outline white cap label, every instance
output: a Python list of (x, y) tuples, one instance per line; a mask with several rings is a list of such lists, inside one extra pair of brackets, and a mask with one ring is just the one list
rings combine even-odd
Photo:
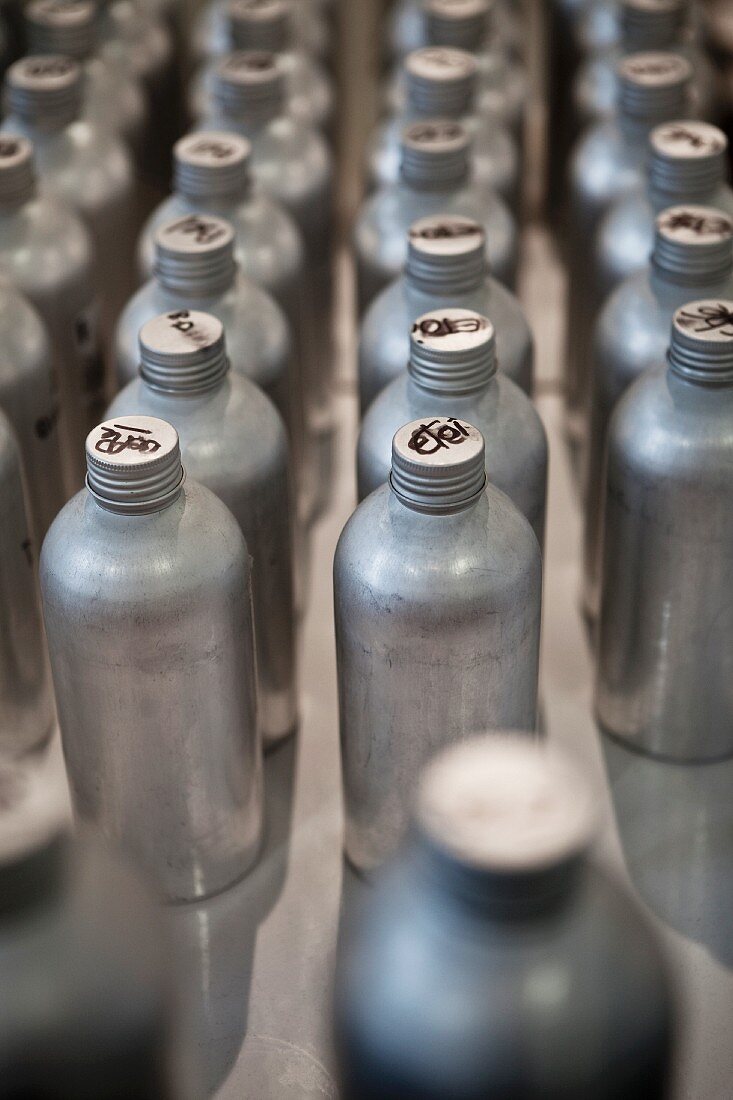
[(733, 300), (702, 300), (685, 305), (675, 313), (674, 324), (678, 329), (701, 340), (718, 343), (733, 341)]
[(417, 344), (440, 351), (451, 352), (475, 348), (488, 343), (494, 335), (493, 325), (487, 318), (473, 311), (459, 308), (449, 308), (438, 312), (425, 314), (414, 322), (411, 331), (411, 339)]
[(213, 245), (219, 247), (233, 239), (233, 231), (230, 225), (222, 219), (195, 214), (191, 214), (163, 226), (158, 232), (160, 241), (168, 248), (183, 251), (205, 252)]
[(660, 233), (668, 239), (689, 244), (712, 244), (729, 237), (733, 234), (733, 222), (725, 215), (711, 207), (688, 205), (682, 205), (666, 209), (657, 219), (657, 226)]
[(716, 127), (703, 122), (682, 120), (664, 124), (655, 128), (651, 135), (651, 143), (654, 150), (663, 155), (678, 158), (701, 158), (713, 156), (724, 151), (727, 145), (727, 140), (723, 132)]

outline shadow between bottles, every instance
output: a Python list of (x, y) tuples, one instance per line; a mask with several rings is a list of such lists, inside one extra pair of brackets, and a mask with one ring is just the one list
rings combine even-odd
[(237, 1059), (246, 1035), (251, 981), (258, 928), (277, 903), (285, 882), (291, 841), (293, 800), (298, 748), (297, 734), (266, 755), (264, 765), (264, 795), (265, 833), (262, 851), (258, 862), (242, 880), (221, 893), (199, 902), (171, 907), (169, 913), (182, 987), (184, 1034), (191, 1046), (202, 1095), (212, 1096), (228, 1077)]
[(701, 764), (676, 764), (642, 755), (605, 735), (600, 735), (618, 832), (628, 873), (641, 898), (664, 923), (692, 941), (705, 945), (716, 959), (728, 969), (733, 968), (733, 942), (729, 933), (729, 917), (733, 901), (733, 760)]

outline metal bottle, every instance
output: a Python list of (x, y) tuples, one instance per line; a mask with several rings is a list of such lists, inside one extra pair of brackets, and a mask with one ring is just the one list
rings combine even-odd
[[(197, 62), (227, 53), (231, 48), (230, 28), (228, 20), (229, 0), (210, 0), (203, 7), (194, 22), (190, 37), (189, 47), (192, 58)], [(291, 18), (293, 26), (293, 38), (300, 49), (323, 62), (327, 61), (332, 45), (332, 37), (327, 15), (322, 5), (312, 0), (296, 0), (291, 9)]]
[(0, 345), (4, 348), (0, 363), (0, 406), (9, 419), (17, 439), (22, 459), (30, 515), (29, 519), (36, 546), (40, 544), (49, 525), (67, 498), (63, 482), (61, 460), (61, 445), (58, 423), (58, 397), (54, 383), (52, 353), (47, 333), (39, 314), (17, 290), (3, 279), (0, 283)]
[(650, 156), (645, 188), (639, 187), (621, 198), (611, 206), (600, 222), (595, 240), (594, 271), (597, 285), (596, 298), (600, 306), (614, 287), (626, 277), (647, 266), (654, 242), (655, 217), (669, 206), (688, 203), (713, 207), (733, 215), (733, 191), (726, 182), (727, 139), (721, 130), (704, 122), (676, 120), (655, 128), (650, 135)]
[(10, 422), (0, 409), (0, 624), (0, 754), (19, 755), (39, 747), (48, 739), (53, 728), (54, 710), (36, 591), (35, 568), (36, 558), (25, 506), (20, 452)]
[(199, 310), (213, 314), (224, 326), (233, 370), (252, 379), (273, 399), (286, 420), (290, 422), (290, 400), (288, 377), (292, 349), (287, 319), (278, 305), (268, 294), (239, 271), (234, 258), (234, 230), (223, 218), (194, 213), (163, 223), (155, 233), (154, 277), (133, 295), (119, 319), (115, 341), (115, 355), (119, 382), (122, 387), (137, 376), (139, 362), (139, 334), (143, 324), (165, 312)]
[(113, 401), (105, 418), (123, 420), (133, 412), (166, 420), (176, 427), (187, 474), (216, 494), (230, 509), (240, 525), (253, 561), (253, 601), (259, 696), (259, 718), (266, 748), (295, 730), (297, 715), (292, 569), (291, 511), (288, 448), (283, 422), (269, 399), (246, 377), (230, 372), (223, 326), (214, 316), (190, 310), (184, 320), (177, 311), (148, 321), (140, 331), (140, 376), (128, 384)]
[(566, 398), (571, 419), (568, 425), (573, 434), (582, 435), (582, 422), (588, 382), (587, 369), (593, 322), (593, 276), (588, 263), (588, 252), (602, 217), (614, 201), (643, 183), (650, 129), (662, 122), (678, 118), (684, 113), (691, 68), (688, 62), (673, 53), (640, 53), (631, 55), (619, 64), (619, 107), (616, 119), (601, 122), (582, 135), (574, 149), (570, 163), (569, 214), (566, 236), (568, 252), (568, 282), (566, 356)]
[(628, 387), (645, 371), (663, 362), (669, 342), (670, 327), (674, 313), (692, 297), (733, 298), (733, 218), (711, 208), (683, 205), (662, 212), (656, 219), (656, 239), (650, 267), (624, 281), (608, 299), (596, 323), (590, 395), (589, 429), (584, 491), (585, 517), (583, 552), (583, 607), (591, 620), (598, 615), (604, 483), (603, 465), (608, 426), (613, 410)]
[(518, 299), (491, 275), (487, 262), (484, 230), (477, 222), (468, 218), (437, 214), (413, 222), (408, 231), (407, 258), (403, 273), (376, 297), (367, 310), (361, 324), (359, 344), (359, 392), (362, 415), (381, 390), (404, 371), (410, 352), (409, 331), (414, 319), (429, 310), (453, 306), (473, 310), (490, 318), (496, 334), (497, 362), (499, 370), (529, 394), (532, 388), (534, 349), (532, 334)]
[(470, 182), (470, 138), (462, 124), (452, 120), (428, 120), (408, 125), (402, 136), (400, 180), (381, 187), (363, 204), (355, 224), (354, 243), (356, 253), (359, 303), (362, 312), (380, 290), (400, 274), (406, 260), (408, 231), (414, 220), (437, 214), (445, 216), (462, 215), (478, 222), (485, 231), (490, 269), (500, 281), (511, 287), (515, 280), (518, 248), (516, 226), (509, 209), (492, 190)]
[(122, 845), (156, 877), (169, 899), (189, 899), (217, 892), (243, 875), (257, 856), (262, 829), (262, 762), (256, 710), (256, 683), (249, 552), (231, 511), (211, 492), (190, 478), (185, 485), (177, 433), (166, 421), (137, 415), (99, 425), (87, 437), (87, 486), (66, 505), (48, 532), (41, 555), (42, 601), (67, 771), (76, 815)]
[(341, 534), (334, 559), (334, 590), (341, 746), (346, 820), (345, 849), (350, 862), (363, 873), (372, 870), (394, 849), (403, 831), (418, 770), (432, 752), (479, 729), (498, 726), (533, 731), (536, 721), (542, 572), (540, 547), (528, 521), (502, 492), (486, 481), (483, 436), (471, 425), (455, 418), (433, 417), (404, 425), (393, 438), (391, 479), (359, 505)]
[(224, 9), (224, 18), (228, 31), (227, 41), (223, 49), (213, 56), (194, 77), (189, 89), (189, 110), (193, 117), (199, 117), (210, 110), (216, 76), (217, 57), (235, 50), (261, 50), (277, 54), (285, 76), (286, 112), (299, 121), (331, 134), (334, 117), (334, 94), (329, 77), (320, 62), (299, 43), (293, 25), (293, 9), (299, 2), (291, 3), (287, 0), (229, 0)]
[[(76, 491), (83, 481), (83, 463), (79, 457), (87, 433), (102, 406), (104, 376), (98, 329), (98, 303), (95, 291), (92, 242), (84, 226), (70, 207), (56, 197), (38, 193), (32, 144), (26, 138), (8, 134), (0, 137), (0, 273), (16, 286), (39, 312), (50, 338), (58, 406), (62, 469), (67, 493)], [(58, 472), (54, 463), (47, 464), (45, 476), (50, 491)]]
[(70, 837), (64, 788), (46, 764), (12, 763), (0, 760), (0, 950), (4, 977), (0, 989), (0, 1074), (4, 1096), (75, 1097), (79, 1100), (169, 1097), (176, 1095), (175, 1043), (175, 996), (168, 940), (157, 902), (124, 862), (87, 836)]
[(511, 380), (498, 374), (494, 325), (485, 317), (468, 309), (448, 308), (428, 312), (414, 320), (410, 328), (410, 353), (406, 369), (377, 396), (364, 417), (357, 445), (357, 485), (359, 501), (389, 480), (393, 436), (403, 424), (421, 419), (428, 425), (433, 419), (455, 417), (473, 424), (485, 439), (486, 474), (491, 483), (507, 495), (530, 522), (541, 548), (543, 546), (547, 474), (547, 442), (544, 427), (530, 400)]
[(640, 751), (678, 761), (709, 761), (733, 755), (733, 649), (733, 606), (727, 595), (733, 562), (733, 516), (730, 479), (733, 451), (730, 427), (733, 410), (733, 299), (712, 298), (688, 303), (674, 313), (667, 368), (650, 369), (632, 385), (619, 404), (609, 426), (605, 489), (602, 584), (595, 708), (600, 727)]
[(36, 160), (44, 188), (66, 201), (75, 208), (90, 231), (94, 244), (94, 258), (100, 293), (102, 333), (106, 341), (110, 337), (115, 319), (134, 285), (132, 262), (134, 243), (134, 172), (129, 152), (113, 131), (98, 127), (82, 116), (83, 98), (82, 70), (76, 61), (58, 56), (45, 55), (21, 59), (11, 66), (6, 75), (6, 90), (8, 114), (2, 124), (2, 133), (21, 134), (33, 142)]
[(660, 943), (639, 907), (588, 855), (595, 831), (591, 789), (570, 761), (521, 737), (488, 733), (446, 750), (430, 763), (421, 777), (410, 834), (401, 851), (367, 895), (340, 945), (336, 982), (336, 1037), (343, 1100), (439, 1098), (482, 1100), (487, 1097), (521, 1096), (527, 1100), (647, 1097), (659, 1100), (668, 1095), (674, 1021), (670, 978)]
[(472, 178), (477, 182), (492, 188), (501, 194), (516, 213), (519, 202), (519, 157), (515, 141), (496, 119), (479, 112), (476, 102), (476, 81), (478, 66), (474, 56), (464, 50), (445, 47), (428, 47), (408, 54), (403, 67), (406, 98), (405, 108), (389, 119), (381, 123), (373, 135), (367, 150), (368, 167), (371, 181), (375, 186), (395, 182), (399, 177), (401, 136), (406, 125), (419, 119), (456, 118), (461, 120), (472, 139), (471, 160)]

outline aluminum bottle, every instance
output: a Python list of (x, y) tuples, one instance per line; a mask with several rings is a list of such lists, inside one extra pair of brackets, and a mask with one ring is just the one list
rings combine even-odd
[(0, 409), (0, 620), (2, 627), (0, 634), (0, 754), (19, 755), (39, 747), (49, 738), (53, 725), (53, 702), (47, 668), (35, 578), (35, 554), (25, 507), (20, 452), (10, 422)]
[[(87, 433), (102, 404), (104, 378), (97, 320), (99, 309), (95, 291), (92, 244), (88, 232), (70, 207), (56, 197), (37, 193), (33, 147), (26, 138), (8, 134), (0, 137), (0, 273), (19, 289), (40, 313), (50, 338), (58, 403), (62, 467), (66, 492), (75, 492), (83, 481), (83, 464), (78, 457)], [(59, 471), (52, 462), (43, 477), (50, 492)]]
[[(478, 68), (478, 89), (475, 112), (482, 118), (491, 118), (506, 127), (515, 139), (519, 148), (523, 148), (525, 112), (528, 94), (528, 81), (523, 67), (501, 42), (502, 35), (499, 24), (506, 9), (486, 0), (428, 0), (420, 11), (415, 4), (419, 32), (407, 48), (399, 51), (400, 57), (425, 46), (461, 48), (474, 54)], [(386, 100), (388, 107), (395, 112), (405, 106), (406, 88), (398, 68), (388, 85)]]
[(475, 105), (478, 64), (468, 51), (446, 47), (428, 47), (408, 54), (403, 67), (406, 97), (405, 108), (390, 119), (382, 122), (373, 135), (367, 150), (368, 168), (373, 185), (393, 183), (399, 178), (401, 135), (406, 125), (414, 121), (433, 118), (459, 118), (472, 138), (471, 162), (472, 179), (501, 193), (516, 213), (519, 201), (519, 159), (517, 147), (512, 137), (495, 118), (478, 112)]
[(380, 187), (363, 205), (356, 221), (354, 232), (354, 244), (356, 252), (359, 306), (362, 312), (381, 289), (400, 274), (406, 260), (408, 231), (414, 220), (437, 214), (445, 216), (462, 215), (478, 222), (485, 231), (490, 269), (502, 283), (512, 287), (515, 281), (518, 247), (515, 221), (505, 203), (491, 189), (469, 182), (470, 138), (462, 124), (453, 120), (427, 120), (407, 126), (402, 137), (400, 178), (398, 182)]
[(656, 127), (650, 134), (650, 155), (646, 186), (637, 188), (614, 203), (601, 220), (596, 236), (594, 266), (597, 285), (597, 299), (600, 305), (618, 283), (647, 265), (653, 247), (656, 216), (669, 206), (688, 203), (713, 207), (733, 215), (733, 191), (726, 182), (727, 139), (721, 130), (704, 122), (679, 120)]
[(521, 737), (488, 733), (448, 749), (429, 764), (422, 776), (408, 841), (368, 894), (340, 945), (336, 984), (336, 1038), (343, 1100), (366, 1100), (377, 1095), (388, 1100), (484, 1100), (488, 1097), (522, 1097), (528, 1100), (649, 1097), (659, 1100), (668, 1095), (674, 1019), (669, 974), (658, 938), (635, 902), (588, 855), (595, 831), (591, 789), (571, 762)]
[(199, 310), (213, 314), (224, 325), (232, 368), (256, 382), (275, 402), (283, 416), (289, 420), (288, 372), (291, 360), (291, 342), (287, 319), (278, 305), (267, 293), (248, 279), (238, 270), (234, 257), (234, 233), (230, 224), (218, 217), (193, 213), (163, 223), (155, 233), (155, 276), (133, 295), (120, 317), (115, 337), (115, 353), (119, 383), (123, 386), (136, 377), (139, 364), (139, 333), (144, 323), (165, 312)]
[(593, 274), (588, 261), (588, 253), (601, 219), (612, 203), (643, 183), (650, 130), (659, 123), (678, 118), (684, 113), (691, 69), (688, 62), (673, 53), (640, 53), (631, 55), (619, 64), (619, 106), (617, 118), (597, 124), (582, 135), (574, 149), (570, 163), (569, 216), (566, 235), (568, 251), (568, 295), (566, 353), (566, 398), (570, 416), (568, 427), (573, 435), (581, 436), (588, 381), (587, 368), (593, 321)]
[(709, 761), (733, 755), (733, 607), (727, 593), (733, 565), (733, 517), (730, 470), (733, 463), (733, 442), (730, 427), (733, 410), (733, 299), (714, 298), (691, 302), (675, 311), (667, 366), (649, 370), (632, 385), (619, 403), (609, 426), (605, 489), (602, 583), (595, 707), (601, 728), (648, 754), (679, 761)]
[(649, 268), (630, 277), (612, 293), (600, 314), (595, 332), (585, 483), (585, 519), (583, 553), (583, 604), (586, 615), (592, 620), (598, 615), (604, 482), (603, 463), (608, 426), (613, 410), (628, 387), (645, 371), (663, 362), (669, 342), (670, 327), (674, 313), (692, 297), (733, 298), (733, 218), (711, 208), (684, 205), (670, 208), (657, 217), (655, 245)]
[(17, 439), (22, 459), (30, 514), (29, 518), (35, 544), (39, 546), (49, 525), (67, 498), (64, 488), (61, 464), (61, 450), (58, 425), (58, 400), (53, 377), (51, 348), (46, 330), (38, 313), (12, 285), (2, 280), (0, 284), (0, 345), (4, 348), (0, 363), (0, 406), (9, 419)]
[(166, 421), (137, 415), (99, 425), (87, 437), (87, 486), (66, 505), (48, 532), (41, 555), (42, 601), (65, 758), (75, 813), (125, 848), (156, 877), (169, 899), (184, 900), (216, 893), (243, 875), (257, 856), (262, 829), (262, 762), (256, 710), (256, 684), (249, 552), (231, 511), (211, 492), (190, 478), (185, 485), (177, 433)]
[(329, 77), (318, 60), (299, 44), (293, 25), (293, 9), (294, 5), (287, 0), (230, 0), (222, 12), (228, 31), (227, 41), (222, 50), (212, 57), (194, 77), (189, 89), (189, 110), (193, 117), (199, 117), (210, 110), (216, 76), (217, 57), (235, 50), (261, 50), (277, 54), (285, 77), (286, 112), (297, 120), (331, 134), (334, 117), (334, 94)]
[(118, 393), (105, 418), (120, 420), (135, 412), (171, 422), (179, 434), (182, 457), (188, 475), (217, 495), (230, 509), (240, 525), (253, 561), (253, 602), (259, 696), (259, 720), (266, 747), (289, 735), (297, 724), (297, 696), (296, 692), (288, 447), (283, 422), (268, 397), (246, 377), (230, 372), (223, 326), (214, 316), (190, 310), (184, 320), (178, 311), (147, 321), (140, 332), (140, 376)]
[[(227, 53), (231, 47), (230, 29), (228, 19), (229, 0), (210, 0), (202, 9), (194, 23), (191, 33), (189, 47), (193, 59), (199, 61)], [(326, 12), (320, 9), (324, 6), (313, 0), (297, 0), (292, 6), (291, 17), (293, 28), (293, 38), (300, 49), (323, 62), (327, 61), (332, 44), (332, 37)]]
[(102, 333), (105, 341), (109, 339), (115, 319), (134, 285), (132, 262), (134, 243), (134, 171), (128, 151), (113, 131), (98, 127), (82, 116), (83, 96), (82, 70), (77, 62), (54, 54), (21, 59), (11, 66), (6, 75), (7, 116), (2, 124), (2, 132), (23, 135), (33, 142), (36, 160), (44, 188), (73, 206), (87, 226), (94, 242), (95, 265), (100, 291)]
[(527, 393), (531, 393), (534, 355), (532, 334), (519, 301), (489, 273), (484, 230), (477, 222), (468, 218), (437, 214), (413, 222), (408, 231), (407, 256), (404, 272), (377, 296), (366, 311), (361, 326), (359, 344), (359, 390), (362, 415), (382, 389), (404, 371), (410, 351), (409, 331), (413, 320), (428, 310), (453, 306), (473, 310), (490, 318), (496, 335), (498, 369)]
[(340, 727), (346, 822), (345, 847), (348, 858), (359, 871), (370, 872), (394, 849), (403, 831), (419, 767), (437, 749), (482, 728), (505, 727), (530, 731), (535, 728), (541, 600), (541, 551), (529, 523), (502, 492), (486, 481), (483, 437), (473, 426), (456, 418), (434, 417), (405, 424), (393, 438), (391, 479), (359, 505), (341, 534), (333, 564)]
[(3, 977), (0, 987), (0, 1074), (3, 1096), (124, 1100), (133, 1096), (150, 1100), (177, 1095), (174, 1057), (175, 995), (167, 938), (157, 900), (122, 861), (88, 836), (69, 836), (63, 786), (46, 765), (1, 761), (0, 768), (0, 949)]
[(532, 525), (539, 544), (543, 547), (547, 473), (547, 443), (544, 427), (530, 400), (511, 380), (498, 374), (495, 331), (491, 321), (477, 313), (460, 307), (429, 311), (416, 319), (410, 327), (410, 350), (407, 368), (378, 395), (364, 417), (357, 445), (357, 487), (360, 501), (388, 480), (390, 474), (392, 438), (403, 424), (421, 419), (427, 424), (437, 417), (454, 417), (475, 425), (485, 440), (486, 475), (491, 483), (507, 495)]

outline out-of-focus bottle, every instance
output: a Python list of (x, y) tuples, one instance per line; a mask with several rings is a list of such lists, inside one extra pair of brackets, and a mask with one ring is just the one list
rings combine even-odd
[[(50, 338), (58, 408), (61, 460), (66, 492), (75, 492), (83, 482), (83, 461), (80, 457), (87, 432), (103, 407), (104, 371), (99, 339), (98, 318), (99, 308), (95, 290), (92, 244), (88, 232), (71, 208), (57, 197), (38, 192), (32, 144), (24, 137), (8, 134), (0, 136), (0, 272), (23, 293), (40, 314)], [(54, 462), (48, 463), (42, 479), (50, 491), (59, 473)], [(40, 429), (49, 433), (54, 428), (51, 422)], [(36, 394), (44, 393), (41, 385)]]
[(362, 415), (380, 391), (404, 371), (410, 352), (410, 326), (415, 318), (431, 310), (443, 309), (450, 306), (473, 310), (490, 318), (495, 331), (498, 369), (529, 394), (532, 388), (534, 352), (532, 334), (521, 306), (516, 297), (491, 275), (487, 262), (485, 232), (478, 222), (468, 218), (437, 214), (413, 222), (408, 231), (407, 258), (403, 273), (377, 296), (366, 311), (361, 326), (359, 344), (359, 390)]
[(132, 262), (134, 251), (134, 170), (128, 151), (113, 129), (93, 125), (83, 114), (83, 81), (81, 66), (71, 59), (52, 55), (26, 57), (13, 64), (6, 74), (6, 93), (8, 113), (2, 124), (2, 133), (23, 135), (33, 142), (36, 161), (44, 189), (71, 204), (89, 229), (94, 243), (94, 258), (100, 292), (102, 334), (105, 342), (110, 338), (115, 319), (134, 285)]
[(490, 267), (497, 279), (509, 286), (514, 285), (517, 260), (517, 235), (515, 221), (503, 200), (490, 189), (470, 182), (470, 137), (461, 122), (433, 119), (414, 123), (406, 128), (402, 137), (400, 178), (398, 182), (380, 187), (362, 206), (354, 230), (360, 308), (364, 310), (382, 288), (399, 275), (406, 261), (408, 231), (413, 221), (432, 215), (452, 216), (462, 215), (478, 222), (484, 230)]
[[(331, 135), (334, 112), (334, 94), (329, 77), (318, 60), (298, 43), (292, 19), (293, 7), (289, 0), (229, 0), (224, 15), (228, 28), (228, 41), (219, 56), (234, 50), (262, 50), (276, 54), (285, 76), (285, 104), (287, 113), (297, 120), (316, 127)], [(209, 112), (216, 76), (217, 56), (213, 56), (192, 81), (189, 91), (189, 109), (194, 118)]]
[(572, 435), (582, 437), (588, 378), (587, 368), (594, 319), (593, 292), (594, 281), (592, 244), (601, 219), (613, 201), (643, 184), (648, 152), (650, 130), (660, 123), (684, 115), (691, 67), (685, 59), (670, 53), (641, 53), (628, 56), (618, 67), (619, 101), (617, 118), (593, 126), (578, 140), (571, 158), (566, 241), (568, 249), (568, 293), (566, 349), (566, 397), (569, 415), (568, 427)]
[(4, 412), (0, 409), (0, 619), (3, 625), (0, 635), (0, 754), (19, 755), (39, 747), (47, 740), (53, 727), (54, 714), (51, 687), (47, 667), (35, 577), (36, 556), (26, 512), (20, 454), (13, 430)]
[(474, 180), (499, 192), (516, 212), (519, 204), (520, 168), (517, 147), (512, 137), (497, 120), (480, 113), (476, 100), (477, 63), (468, 51), (444, 47), (429, 47), (409, 54), (404, 63), (406, 101), (404, 109), (379, 125), (368, 146), (367, 161), (371, 181), (375, 186), (394, 182), (399, 178), (401, 136), (407, 124), (421, 119), (442, 118), (459, 118), (471, 137), (471, 173)]
[(643, 752), (678, 761), (713, 760), (733, 755), (733, 698), (730, 688), (733, 677), (733, 605), (728, 594), (733, 562), (733, 511), (731, 507), (730, 472), (733, 461), (733, 299), (713, 298), (688, 303), (674, 313), (667, 366), (647, 371), (630, 387), (618, 405), (609, 425), (604, 505), (601, 600), (595, 706), (601, 728)]
[(4, 978), (0, 987), (0, 1074), (3, 1096), (124, 1100), (133, 1096), (148, 1100), (178, 1096), (175, 991), (168, 941), (156, 899), (124, 862), (87, 836), (72, 838), (69, 833), (63, 787), (46, 765), (1, 762), (0, 767), (0, 943)]
[(403, 831), (418, 770), (431, 753), (477, 729), (497, 726), (532, 731), (536, 723), (542, 572), (540, 547), (529, 523), (509, 499), (486, 480), (483, 438), (476, 428), (456, 417), (425, 417), (402, 427), (393, 438), (391, 479), (361, 503), (341, 533), (333, 565), (340, 724), (346, 821), (345, 846), (348, 859), (362, 872), (371, 871), (394, 849)]
[(685, 203), (714, 207), (733, 215), (733, 191), (726, 182), (727, 139), (721, 130), (704, 122), (676, 120), (655, 128), (650, 135), (650, 156), (645, 187), (639, 187), (615, 202), (601, 220), (596, 236), (594, 265), (599, 306), (619, 282), (648, 264), (654, 241), (656, 216), (668, 207)]
[(224, 325), (232, 368), (255, 382), (273, 399), (288, 423), (291, 419), (288, 374), (292, 358), (292, 348), (287, 319), (277, 303), (268, 294), (239, 271), (234, 258), (234, 231), (225, 219), (193, 212), (164, 223), (155, 232), (154, 277), (133, 295), (120, 317), (115, 338), (115, 356), (120, 386), (136, 378), (139, 364), (139, 333), (144, 323), (164, 313), (198, 310), (213, 314)]
[(369, 893), (340, 946), (336, 985), (336, 1036), (343, 1100), (418, 1100), (450, 1096), (452, 1100), (477, 1100), (491, 1096), (522, 1096), (528, 1100), (647, 1097), (659, 1100), (668, 1095), (674, 1018), (669, 975), (659, 942), (636, 904), (589, 855), (595, 831), (592, 791), (572, 762), (523, 738), (490, 732), (444, 751), (422, 774), (409, 839)]
[(210, 491), (189, 478), (185, 485), (177, 433), (171, 425), (154, 417), (136, 415), (100, 424), (87, 438), (87, 486), (66, 505), (48, 532), (41, 555), (42, 602), (66, 764), (76, 815), (127, 849), (153, 874), (170, 899), (189, 899), (215, 893), (242, 876), (257, 857), (262, 829), (262, 763), (257, 711), (250, 558), (244, 538), (230, 510)]
[(259, 695), (259, 721), (267, 747), (291, 733), (297, 724), (297, 704), (292, 573), (293, 569), (288, 449), (284, 424), (271, 402), (250, 379), (230, 371), (223, 326), (214, 316), (194, 311), (176, 311), (145, 323), (140, 334), (140, 376), (118, 393), (105, 418), (123, 420), (134, 412), (172, 422), (179, 435), (182, 457), (187, 474), (216, 494), (231, 510), (241, 528), (253, 561), (253, 602)]
[(599, 316), (595, 330), (585, 482), (585, 500), (583, 608), (590, 620), (598, 615), (604, 483), (604, 456), (609, 421), (616, 405), (631, 383), (647, 370), (662, 363), (669, 344), (670, 327), (674, 313), (693, 297), (733, 299), (733, 218), (712, 208), (683, 205), (663, 211), (656, 219), (656, 239), (649, 268), (626, 279), (609, 298)]
[(58, 397), (53, 375), (53, 358), (47, 332), (38, 313), (14, 287), (3, 279), (0, 283), (0, 342), (4, 350), (0, 366), (0, 406), (11, 422), (21, 453), (34, 542), (39, 547), (48, 527), (67, 498), (63, 482), (61, 459), (61, 445), (58, 423)]
[[(400, 59), (413, 50), (435, 44), (465, 47), (464, 43), (469, 37), (471, 49), (480, 46), (484, 51), (506, 58), (521, 54), (524, 43), (522, 27), (510, 0), (406, 0), (397, 0), (390, 15), (387, 33), (389, 51), (393, 57)], [(435, 23), (442, 29), (443, 35), (437, 42), (433, 36)]]
[[(291, 7), (292, 39), (298, 48), (324, 63), (328, 61), (333, 42), (325, 5), (316, 0), (295, 0)], [(190, 50), (193, 60), (200, 61), (227, 53), (231, 48), (230, 24), (228, 19), (230, 0), (209, 0), (194, 23), (190, 38)]]
[(543, 425), (530, 400), (511, 380), (498, 374), (495, 331), (489, 319), (467, 309), (449, 308), (427, 312), (413, 321), (410, 331), (410, 353), (406, 369), (377, 396), (364, 417), (357, 447), (357, 487), (360, 501), (390, 478), (392, 439), (402, 425), (412, 421), (454, 417), (475, 425), (485, 440), (486, 475), (494, 486), (506, 493), (531, 524), (541, 547), (543, 547), (547, 472), (547, 442)]

